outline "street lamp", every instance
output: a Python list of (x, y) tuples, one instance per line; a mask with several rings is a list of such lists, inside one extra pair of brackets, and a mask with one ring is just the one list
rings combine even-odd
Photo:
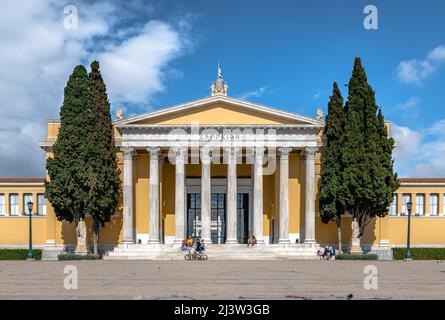
[(404, 260), (407, 261), (412, 261), (412, 257), (410, 249), (410, 224), (412, 208), (412, 204), (411, 199), (406, 203), (406, 207), (408, 212), (408, 222), (407, 241), (407, 247), (406, 254)]
[(30, 201), (28, 201), (27, 206), (29, 213), (29, 249), (27, 257), (28, 262), (29, 261), (33, 261), (35, 260), (33, 255), (32, 246), (32, 217), (33, 203), (30, 199)]

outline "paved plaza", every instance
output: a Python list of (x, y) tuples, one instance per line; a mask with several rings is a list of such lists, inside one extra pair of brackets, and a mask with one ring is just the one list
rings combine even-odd
[[(0, 261), (0, 299), (345, 299), (352, 294), (352, 299), (445, 299), (445, 263), (440, 261), (416, 261), (407, 263), (399, 261), (205, 261), (78, 261), (52, 262)], [(378, 289), (365, 289), (364, 281), (366, 276), (364, 269), (369, 265), (375, 266), (378, 272), (377, 283)], [(75, 266), (78, 273), (78, 289), (68, 290), (64, 288), (65, 277), (74, 275), (69, 265)]]

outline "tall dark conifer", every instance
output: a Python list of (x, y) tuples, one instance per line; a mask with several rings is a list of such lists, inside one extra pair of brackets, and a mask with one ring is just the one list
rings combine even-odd
[(393, 193), (398, 187), (397, 176), (393, 171), (392, 158), (393, 140), (387, 136), (383, 117), (375, 102), (375, 93), (368, 83), (366, 74), (360, 59), (356, 57), (352, 74), (349, 84), (348, 109), (343, 135), (340, 140), (341, 164), (342, 168), (341, 181), (341, 188), (339, 194), (339, 199), (345, 206), (345, 210), (351, 213), (353, 217), (358, 221), (360, 229), (360, 238), (363, 234), (365, 228), (374, 216), (386, 216), (391, 201)]
[(341, 185), (341, 169), (339, 141), (343, 133), (345, 118), (343, 106), (343, 98), (336, 82), (334, 82), (332, 95), (328, 104), (328, 111), (324, 133), (327, 140), (327, 145), (322, 156), (321, 178), (319, 200), (320, 213), (322, 222), (327, 223), (333, 219), (336, 220), (339, 248), (340, 253), (342, 249), (341, 237), (341, 217), (344, 212), (344, 206), (339, 200), (338, 196)]
[(64, 220), (75, 223), (77, 229), (78, 223), (85, 217), (86, 200), (89, 195), (89, 168), (88, 164), (89, 160), (90, 138), (94, 128), (94, 116), (92, 110), (92, 98), (90, 88), (90, 79), (86, 69), (79, 64), (70, 76), (64, 91), (64, 100), (60, 112), (60, 127), (57, 140), (53, 147), (53, 157), (48, 159), (46, 167), (50, 180), (45, 183), (45, 196), (51, 203), (58, 220)]
[(87, 211), (91, 215), (93, 222), (93, 235), (94, 253), (98, 255), (98, 244), (100, 231), (111, 218), (115, 211), (118, 201), (121, 182), (114, 143), (113, 129), (109, 103), (105, 85), (99, 69), (99, 61), (94, 61), (91, 65), (90, 80), (91, 78), (91, 90), (93, 98), (93, 107), (95, 123), (95, 129), (92, 136), (90, 147), (90, 152), (91, 158), (89, 164), (88, 180), (89, 186), (89, 192), (87, 206)]

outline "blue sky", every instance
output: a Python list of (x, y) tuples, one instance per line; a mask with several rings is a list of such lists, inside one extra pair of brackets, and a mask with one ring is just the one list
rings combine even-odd
[[(65, 1), (42, 0), (31, 2), (21, 0), (0, 5), (0, 46), (7, 49), (1, 54), (5, 65), (0, 76), (0, 131), (5, 138), (0, 144), (0, 151), (7, 156), (0, 160), (0, 176), (40, 176), (44, 175), (43, 152), (38, 149), (36, 142), (45, 139), (47, 118), (57, 118), (66, 81), (74, 66), (79, 63), (86, 65), (94, 58), (100, 60), (113, 108), (124, 107), (126, 114), (138, 113), (209, 95), (209, 86), (216, 76), (216, 65), (220, 61), (224, 77), (229, 85), (229, 95), (314, 117), (317, 106), (326, 110), (333, 81), (338, 81), (345, 99), (348, 93), (343, 85), (349, 82), (354, 56), (360, 56), (385, 117), (392, 122), (392, 134), (397, 141), (395, 155), (397, 171), (403, 176), (445, 176), (445, 89), (445, 3), (441, 1), (292, 1), (206, 1), (192, 0), (170, 1)], [(378, 30), (368, 30), (363, 27), (364, 7), (372, 3), (378, 10)], [(63, 23), (67, 15), (63, 10), (70, 3), (78, 10), (78, 29), (66, 30)], [(11, 115), (11, 107), (19, 111)], [(24, 157), (25, 152), (33, 156)]]

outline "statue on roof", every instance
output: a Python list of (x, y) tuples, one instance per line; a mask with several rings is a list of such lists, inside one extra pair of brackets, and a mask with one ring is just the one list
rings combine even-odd
[(227, 84), (224, 80), (223, 78), (220, 64), (218, 64), (218, 73), (216, 82), (211, 84), (211, 96), (220, 95), (228, 96), (227, 95), (228, 86)]
[(120, 120), (123, 119), (123, 109), (118, 109), (115, 114), (115, 118), (116, 120)]
[(322, 108), (318, 108), (316, 114), (316, 119), (320, 121), (323, 121), (324, 119), (324, 112), (323, 114)]

